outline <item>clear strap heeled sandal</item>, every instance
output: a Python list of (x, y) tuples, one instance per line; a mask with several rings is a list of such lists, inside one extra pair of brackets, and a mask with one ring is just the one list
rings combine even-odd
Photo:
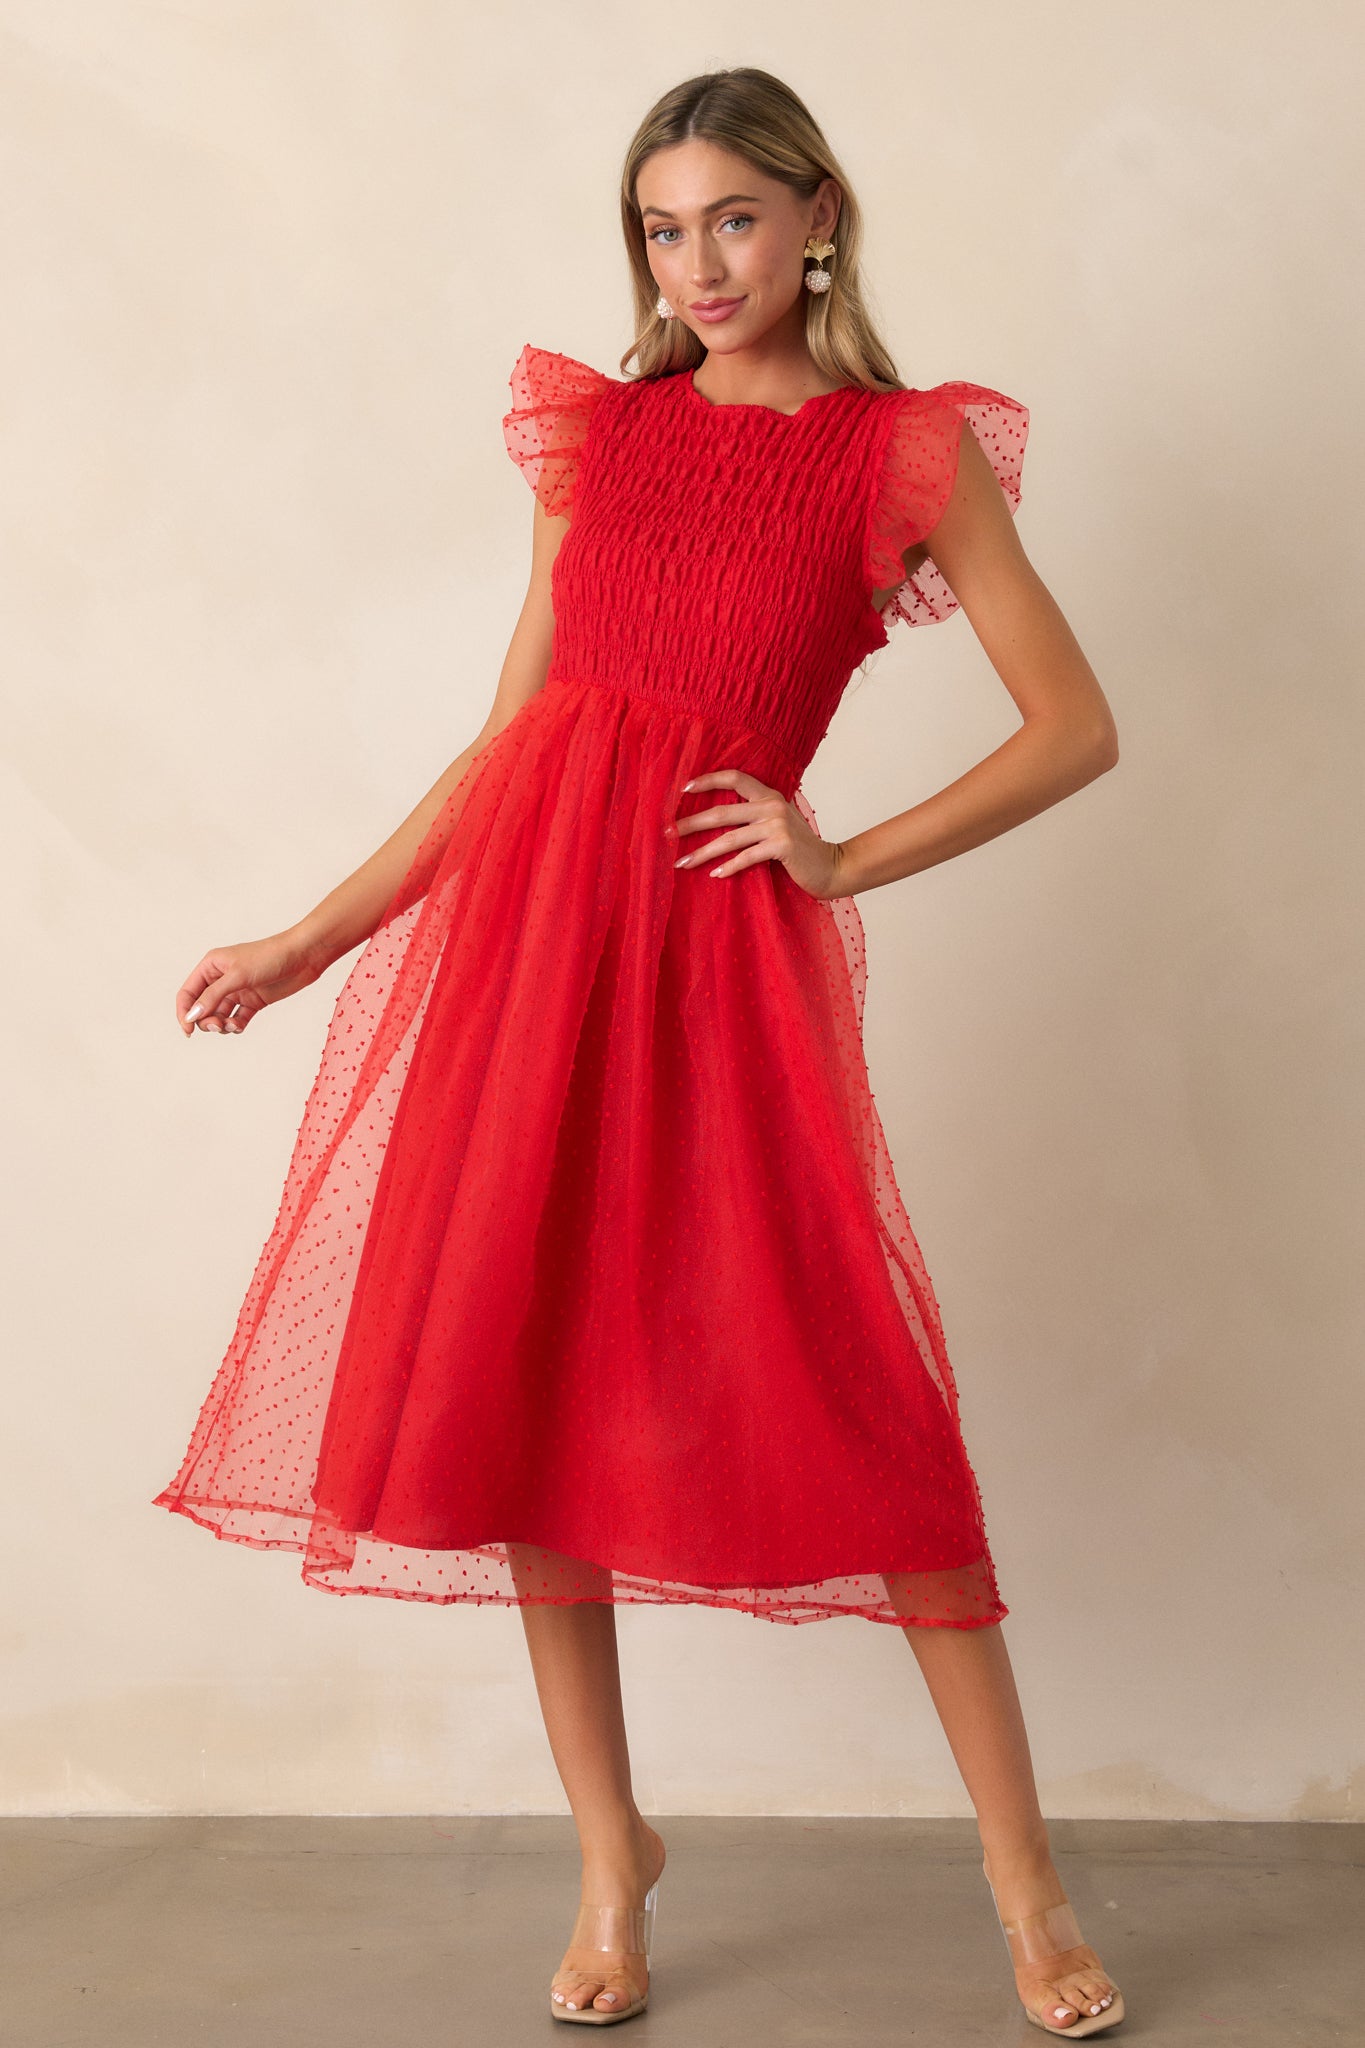
[[(618, 1952), (628, 1957), (642, 1956), (648, 1971), (659, 1882), (658, 1877), (646, 1892), (643, 1908), (581, 1903), (568, 1948)], [(596, 2007), (590, 1999), (574, 2008), (567, 1999), (574, 1994), (574, 1984), (561, 1982), (550, 1994), (550, 2010), (556, 2020), (600, 2025), (617, 2023), (647, 2009), (649, 1989), (639, 1992), (626, 1964), (614, 1964), (608, 1969), (605, 1965), (595, 1976), (605, 1980), (604, 1989), (625, 1993), (625, 2002), (617, 2009)], [(582, 1978), (584, 1987), (596, 1980), (593, 1974), (569, 1965), (556, 1975)]]
[[(1065, 1900), (1040, 1912), (1007, 1923), (1001, 1918), (993, 1887), (989, 1887), (1013, 1965), (1017, 1970), (1062, 1962), (1072, 1949), (1086, 1947), (1071, 1903)], [(1053, 2025), (1021, 2001), (1030, 2022), (1059, 2037), (1080, 2038), (1106, 2030), (1125, 2018), (1123, 1996), (1115, 1985), (1110, 2003), (1094, 2013), (1075, 2006), (1079, 2016), (1071, 2024)], [(1051, 1970), (1047, 1974), (1054, 1977), (1073, 1965), (1065, 1965), (1062, 1971)]]

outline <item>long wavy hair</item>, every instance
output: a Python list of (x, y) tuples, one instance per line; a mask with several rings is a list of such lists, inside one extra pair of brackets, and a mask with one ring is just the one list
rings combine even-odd
[(657, 312), (658, 287), (649, 268), (646, 233), (636, 194), (640, 171), (653, 152), (694, 138), (711, 141), (808, 199), (828, 175), (838, 180), (843, 200), (831, 235), (836, 253), (826, 260), (833, 283), (822, 294), (804, 290), (807, 346), (816, 365), (831, 379), (877, 391), (905, 388), (865, 306), (860, 275), (862, 213), (847, 177), (807, 106), (787, 84), (762, 68), (736, 67), (699, 74), (671, 88), (645, 115), (629, 145), (623, 167), (620, 193), (621, 219), (633, 286), (636, 338), (618, 366), (634, 378), (656, 377), (700, 366), (707, 352), (696, 334), (679, 319), (665, 319)]

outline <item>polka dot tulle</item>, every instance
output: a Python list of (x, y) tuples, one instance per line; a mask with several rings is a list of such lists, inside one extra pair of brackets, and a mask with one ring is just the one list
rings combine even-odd
[(513, 368), (505, 445), (543, 505), (568, 521), (552, 570), (555, 634), (547, 681), (465, 770), (338, 994), (276, 1217), (176, 1478), (154, 1500), (233, 1542), (300, 1552), (305, 1583), (320, 1590), (445, 1602), (693, 1602), (793, 1624), (837, 1615), (975, 1628), (1003, 1616), (938, 1306), (896, 1182), (862, 1053), (865, 941), (854, 899), (816, 902), (772, 860), (714, 879), (705, 857), (680, 870), (673, 818), (734, 796), (682, 788), (697, 773), (739, 766), (782, 792), (819, 829), (799, 782), (859, 661), (886, 641), (889, 622), (947, 617), (954, 600), (929, 562), (908, 579), (901, 554), (931, 532), (950, 496), (964, 421), (978, 434), (1013, 508), (1028, 414), (1004, 395), (960, 382), (929, 392), (839, 388), (787, 413), (705, 400), (688, 374), (625, 382), (529, 343)]
[(873, 517), (871, 541), (871, 576), (876, 589), (894, 588), (883, 615), (889, 628), (896, 619), (913, 625), (942, 621), (959, 608), (958, 601), (931, 557), (907, 580), (900, 555), (933, 531), (948, 503), (956, 476), (958, 449), (963, 423), (968, 424), (990, 459), (1011, 511), (1018, 510), (1029, 413), (1020, 403), (986, 388), (959, 381), (906, 395), (896, 407)]

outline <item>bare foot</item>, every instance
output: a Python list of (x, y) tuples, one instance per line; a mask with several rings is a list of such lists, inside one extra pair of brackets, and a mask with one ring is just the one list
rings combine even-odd
[[(591, 2005), (604, 2012), (623, 2010), (644, 1996), (649, 1984), (642, 1934), (629, 1947), (597, 1948), (571, 1942), (551, 1983), (552, 2000), (573, 2012)], [(617, 1854), (584, 1861), (580, 1891), (580, 1914), (573, 1933), (585, 1933), (592, 1920), (591, 1908), (602, 1906), (621, 1909), (619, 1928), (638, 1927), (645, 1895), (663, 1870), (666, 1850), (661, 1836), (642, 1818), (635, 1838)]]

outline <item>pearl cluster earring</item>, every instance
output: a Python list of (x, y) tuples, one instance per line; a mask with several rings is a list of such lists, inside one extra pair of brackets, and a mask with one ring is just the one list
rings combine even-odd
[(814, 292), (821, 293), (829, 289), (833, 281), (830, 272), (822, 267), (824, 259), (835, 254), (835, 244), (812, 236), (806, 242), (804, 256), (815, 260), (817, 267), (805, 273), (804, 280), (806, 288)]

